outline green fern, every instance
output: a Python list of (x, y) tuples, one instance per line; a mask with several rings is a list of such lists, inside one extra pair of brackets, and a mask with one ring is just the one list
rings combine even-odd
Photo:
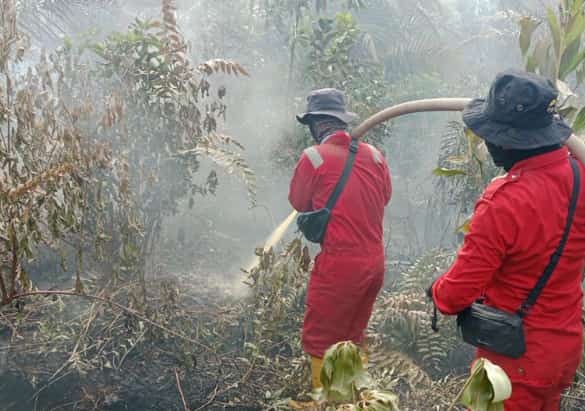
[(406, 382), (412, 390), (422, 387), (429, 387), (431, 384), (431, 379), (429, 375), (408, 356), (398, 351), (388, 351), (381, 349), (373, 349), (373, 354), (369, 357), (370, 365), (368, 371), (378, 380), (384, 381), (382, 385), (387, 386), (396, 384), (396, 380)]
[(448, 269), (454, 257), (453, 253), (449, 253), (439, 250), (435, 250), (420, 258), (400, 276), (395, 286), (392, 290), (382, 292), (378, 300), (370, 326), (373, 331), (373, 337), (384, 351), (398, 351), (405, 355), (431, 376), (445, 375), (450, 372), (450, 363), (454, 355), (454, 350), (458, 348), (454, 319), (449, 317), (440, 317), (438, 322), (439, 332), (434, 332), (431, 327), (431, 311), (432, 305), (425, 295), (425, 291), (435, 278)]

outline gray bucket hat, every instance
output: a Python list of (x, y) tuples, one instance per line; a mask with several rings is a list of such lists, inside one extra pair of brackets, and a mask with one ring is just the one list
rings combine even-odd
[(506, 149), (514, 149), (527, 150), (564, 143), (572, 133), (570, 126), (563, 120), (556, 110), (556, 104), (559, 93), (554, 85), (549, 79), (533, 73), (511, 69), (498, 74), (492, 85), (487, 99), (474, 99), (463, 112), (463, 122), (477, 135), (488, 142)]
[(312, 91), (307, 98), (307, 110), (304, 114), (297, 116), (297, 120), (302, 124), (308, 125), (310, 116), (315, 115), (325, 115), (332, 116), (348, 124), (358, 117), (355, 113), (346, 111), (344, 94), (339, 90), (331, 88), (326, 88)]

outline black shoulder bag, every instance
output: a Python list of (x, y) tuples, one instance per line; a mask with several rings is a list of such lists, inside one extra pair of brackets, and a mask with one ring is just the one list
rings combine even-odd
[(474, 303), (464, 311), (458, 314), (457, 321), (464, 341), (472, 345), (512, 358), (520, 358), (526, 351), (523, 319), (534, 305), (557, 265), (560, 259), (569, 235), (579, 195), (581, 182), (579, 166), (571, 157), (570, 161), (573, 172), (573, 188), (567, 221), (563, 236), (558, 247), (551, 257), (549, 263), (524, 302), (516, 313), (510, 313), (483, 304), (481, 300)]
[(300, 230), (309, 241), (316, 243), (322, 243), (325, 236), (327, 226), (330, 219), (332, 210), (340, 196), (349, 178), (355, 159), (358, 149), (358, 140), (352, 139), (349, 148), (349, 154), (342, 174), (333, 192), (329, 198), (324, 208), (311, 212), (301, 213), (297, 218), (297, 224)]

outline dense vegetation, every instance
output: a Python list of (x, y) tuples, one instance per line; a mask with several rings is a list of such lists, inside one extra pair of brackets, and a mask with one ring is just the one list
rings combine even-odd
[[(585, 69), (583, 0), (551, 0), (549, 10), (539, 1), (441, 0), (176, 0), (121, 1), (113, 0), (0, 0), (0, 402), (5, 410), (110, 410), (289, 409), (289, 399), (308, 399), (310, 369), (299, 344), (305, 292), (314, 251), (292, 232), (277, 249), (257, 249), (258, 264), (248, 271), (233, 273), (254, 254), (254, 249), (286, 213), (286, 184), (300, 151), (311, 142), (308, 133), (294, 122), (294, 114), (303, 111), (306, 93), (313, 88), (336, 87), (347, 91), (351, 107), (362, 119), (391, 104), (423, 97), (482, 95), (497, 70), (519, 65), (557, 79), (563, 94), (563, 110), (579, 131), (585, 124), (582, 96)], [(387, 216), (388, 274), (370, 325), (372, 386), (398, 394), (400, 410), (448, 410), (467, 376), (472, 350), (458, 339), (452, 318), (440, 318), (438, 334), (430, 329), (430, 308), (422, 290), (451, 263), (478, 194), (497, 173), (480, 140), (464, 131), (456, 116), (431, 114), (397, 120), (372, 131), (366, 138), (387, 155), (394, 178), (394, 199)], [(571, 391), (564, 399), (564, 410), (582, 409), (585, 402), (585, 376), (581, 369)]]

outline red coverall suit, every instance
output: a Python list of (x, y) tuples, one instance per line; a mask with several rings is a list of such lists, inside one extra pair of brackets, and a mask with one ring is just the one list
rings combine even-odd
[[(443, 313), (453, 315), (466, 308), (482, 295), (486, 298), (486, 304), (511, 312), (517, 311), (548, 263), (551, 255), (559, 245), (566, 223), (573, 182), (567, 147), (518, 162), (505, 177), (497, 179), (489, 185), (477, 203), (470, 230), (454, 264), (433, 286), (433, 297), (438, 309)], [(526, 354), (517, 360), (479, 349), (476, 356), (486, 358), (503, 368), (512, 381), (513, 390), (511, 398), (505, 402), (505, 411), (558, 411), (561, 392), (571, 384), (580, 361), (583, 348), (582, 301), (582, 274), (585, 263), (585, 211), (583, 195), (583, 177), (581, 191), (571, 231), (561, 259), (533, 308), (525, 318)], [(581, 175), (585, 177), (585, 170), (580, 163)]]
[[(370, 318), (374, 302), (383, 282), (385, 267), (383, 239), (383, 225), (384, 209), (391, 197), (391, 181), (388, 166), (382, 154), (372, 146), (359, 142), (359, 148), (350, 177), (333, 211), (320, 252), (316, 258), (308, 287), (305, 316), (303, 325), (302, 340), (304, 350), (313, 357), (322, 358), (326, 350), (335, 343), (350, 340), (357, 344), (362, 344), (364, 331)], [(347, 160), (351, 138), (346, 132), (340, 131), (328, 137), (319, 145), (306, 149), (298, 162), (290, 186), (289, 201), (296, 211), (305, 212), (323, 208), (337, 183)]]

